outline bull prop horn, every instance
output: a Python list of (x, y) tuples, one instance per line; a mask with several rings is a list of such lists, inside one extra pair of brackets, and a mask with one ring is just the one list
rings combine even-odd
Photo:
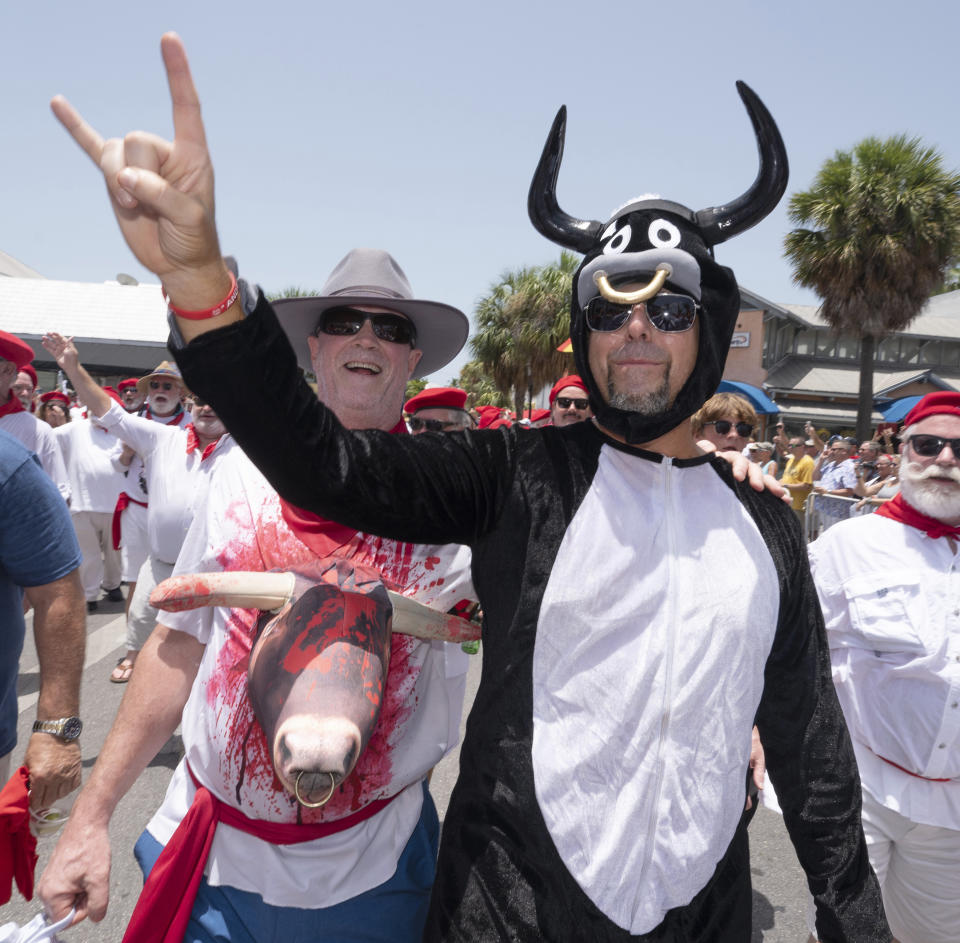
[[(276, 612), (293, 599), (296, 585), (296, 576), (289, 572), (254, 572), (232, 571), (177, 575), (160, 582), (150, 595), (150, 604), (157, 609), (176, 612), (206, 607), (249, 608)], [(393, 608), (392, 631), (422, 639), (461, 643), (480, 639), (480, 627), (470, 621), (432, 609), (408, 597), (388, 591)]]

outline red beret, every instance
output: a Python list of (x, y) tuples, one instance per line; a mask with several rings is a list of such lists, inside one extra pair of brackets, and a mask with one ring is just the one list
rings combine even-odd
[(904, 421), (904, 426), (909, 426), (921, 420), (930, 416), (943, 414), (960, 416), (960, 392), (942, 391), (925, 395), (907, 415)]
[(463, 410), (467, 399), (467, 392), (458, 388), (447, 388), (438, 387), (424, 389), (405, 403), (404, 409), (409, 415), (425, 408), (445, 408)]
[(19, 370), (30, 364), (34, 357), (34, 352), (30, 346), (15, 336), (7, 332), (0, 330), (0, 358), (14, 363)]
[(117, 384), (117, 389), (122, 393), (126, 389), (132, 387), (136, 387), (138, 383), (138, 378), (134, 378), (130, 377), (122, 380)]
[(497, 418), (491, 422), (488, 428), (492, 429), (496, 429), (502, 427), (510, 428), (512, 424), (511, 420), (507, 418)]
[(54, 390), (41, 394), (40, 399), (43, 403), (48, 403), (52, 401), (59, 402), (69, 407), (70, 401), (68, 397), (62, 392)]
[(122, 400), (120, 396), (115, 389), (111, 386), (104, 386), (102, 388), (105, 393), (122, 406), (123, 405)]
[(557, 397), (562, 390), (569, 387), (576, 387), (580, 389), (587, 395), (588, 391), (582, 379), (577, 375), (568, 375), (559, 379), (552, 388), (549, 397), (549, 403), (552, 406)]
[(33, 387), (36, 388), (38, 384), (38, 377), (36, 371), (32, 365), (28, 364), (19, 367), (19, 372), (24, 372), (32, 379)]

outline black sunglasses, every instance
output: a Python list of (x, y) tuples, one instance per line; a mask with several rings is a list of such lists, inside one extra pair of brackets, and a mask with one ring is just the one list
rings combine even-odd
[(560, 409), (569, 409), (571, 406), (580, 411), (588, 410), (589, 404), (589, 400), (585, 398), (557, 397), (556, 402)]
[(347, 307), (340, 307), (327, 310), (321, 313), (316, 333), (322, 333), (332, 336), (350, 336), (358, 333), (366, 321), (370, 321), (375, 335), (378, 339), (392, 343), (416, 345), (416, 334), (414, 326), (409, 320), (401, 315), (392, 313), (370, 313)]
[[(690, 296), (681, 294), (664, 293), (655, 296), (643, 303), (649, 320), (656, 330), (667, 333), (678, 333), (690, 330), (694, 323), (699, 304)], [(588, 327), (591, 331), (604, 333), (618, 330), (627, 322), (634, 305), (612, 302), (601, 296), (597, 296), (589, 301), (584, 310)]]
[(917, 434), (911, 436), (908, 440), (914, 451), (922, 457), (937, 457), (948, 444), (955, 457), (960, 458), (960, 438), (944, 438), (927, 434)]
[(445, 431), (446, 424), (440, 420), (412, 417), (409, 420), (409, 428), (414, 432), (430, 431), (439, 432)]
[(738, 422), (734, 424), (727, 420), (719, 420), (704, 423), (704, 425), (714, 425), (717, 434), (722, 435), (727, 435), (731, 430), (731, 428), (735, 428), (738, 436), (747, 437), (753, 432), (753, 426), (746, 422)]

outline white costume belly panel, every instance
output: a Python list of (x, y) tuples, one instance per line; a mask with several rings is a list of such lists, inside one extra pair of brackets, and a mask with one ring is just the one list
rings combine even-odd
[(752, 723), (762, 693), (764, 664), (773, 640), (779, 609), (778, 574), (758, 530), (737, 498), (707, 463), (683, 468), (603, 447), (596, 476), (561, 544), (541, 605), (533, 667), (533, 762), (537, 801), (561, 858), (590, 899), (615, 923), (637, 935), (656, 927), (670, 908), (688, 903), (709, 878), (731, 840), (742, 811)]

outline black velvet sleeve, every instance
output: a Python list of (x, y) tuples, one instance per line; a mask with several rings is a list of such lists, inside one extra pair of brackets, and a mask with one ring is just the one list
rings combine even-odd
[(170, 344), (188, 387), (212, 405), (240, 446), (285, 500), (329, 519), (376, 535), (418, 543), (471, 543), (493, 527), (505, 503), (515, 465), (515, 435), (508, 430), (462, 433), (436, 433), (413, 437), (382, 432), (346, 430), (302, 378), (293, 351), (262, 292), (255, 310), (244, 320), (198, 337), (185, 347)]
[(738, 483), (733, 485), (761, 531), (775, 563), (780, 584), (781, 605), (774, 643), (766, 664), (764, 691), (756, 718), (767, 766), (784, 815), (784, 822), (817, 905), (817, 930), (820, 943), (889, 943), (892, 937), (885, 919), (878, 882), (870, 866), (860, 820), (861, 798), (859, 777), (852, 745), (834, 688), (823, 620), (807, 559), (804, 541), (796, 516), (781, 502)]

